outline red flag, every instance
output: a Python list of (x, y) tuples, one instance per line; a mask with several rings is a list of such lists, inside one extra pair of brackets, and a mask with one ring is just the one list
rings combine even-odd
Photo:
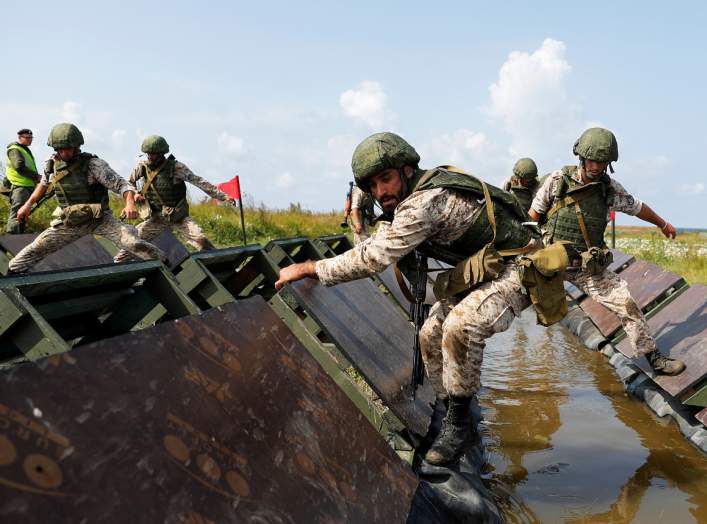
[(613, 221), (615, 221), (616, 213), (614, 210), (611, 210), (610, 213), (610, 219)]
[(225, 193), (232, 198), (237, 199), (241, 198), (240, 186), (239, 181), (239, 177), (235, 176), (234, 178), (226, 182), (222, 183), (217, 186), (219, 190)]

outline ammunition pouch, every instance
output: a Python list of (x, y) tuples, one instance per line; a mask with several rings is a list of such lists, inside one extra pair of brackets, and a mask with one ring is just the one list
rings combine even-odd
[(597, 275), (602, 273), (613, 261), (613, 254), (608, 248), (592, 247), (590, 249), (581, 253), (581, 269), (592, 275)]
[(188, 203), (186, 199), (182, 199), (175, 207), (165, 205), (161, 206), (160, 214), (162, 218), (171, 224), (176, 223), (182, 220), (188, 216), (189, 212)]
[(100, 204), (74, 204), (63, 208), (57, 207), (52, 216), (54, 217), (50, 225), (54, 226), (62, 223), (68, 227), (73, 227), (82, 225), (92, 220), (96, 220), (103, 217), (103, 206)]
[(557, 242), (528, 256), (523, 256), (518, 262), (523, 268), (522, 282), (536, 311), (538, 325), (549, 326), (561, 320), (567, 314), (567, 302), (564, 287), (564, 279), (569, 260), (564, 243)]
[(481, 284), (498, 278), (503, 272), (505, 268), (504, 258), (492, 244), (488, 244), (480, 250), (460, 262), (452, 269), (439, 274), (436, 279), (433, 291), (437, 300), (445, 299), (470, 292)]

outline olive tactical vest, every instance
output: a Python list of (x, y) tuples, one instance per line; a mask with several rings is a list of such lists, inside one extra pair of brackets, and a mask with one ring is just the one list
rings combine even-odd
[[(547, 212), (547, 237), (551, 243), (555, 241), (569, 241), (576, 252), (580, 253), (586, 251), (591, 247), (602, 247), (604, 243), (604, 234), (608, 221), (609, 208), (613, 200), (613, 192), (610, 187), (610, 179), (604, 175), (598, 181), (585, 184), (576, 180), (577, 166), (565, 166), (562, 170), (562, 175), (557, 182), (553, 207)], [(582, 221), (586, 232), (586, 239), (583, 230)]]
[[(522, 225), (527, 219), (527, 215), (513, 196), (498, 188), (486, 184), (493, 202), (497, 231), (494, 245), (499, 251), (521, 248), (540, 236), (536, 230)], [(454, 265), (477, 252), (493, 240), (493, 234), (484, 203), (472, 224), (461, 237), (448, 246), (440, 246), (427, 241), (419, 248), (423, 253), (434, 258)], [(484, 199), (483, 187), (480, 180), (472, 175), (450, 171), (451, 166), (443, 166), (416, 174), (410, 181), (411, 192), (439, 188), (451, 189), (471, 195), (478, 199)]]
[(162, 206), (177, 207), (177, 205), (186, 200), (187, 189), (186, 184), (182, 181), (175, 184), (174, 175), (176, 160), (174, 156), (170, 155), (164, 162), (154, 169), (150, 168), (147, 163), (142, 163), (140, 177), (144, 177), (145, 181), (153, 180), (145, 193), (144, 186), (141, 192), (148, 201), (152, 209), (160, 211)]
[[(93, 154), (81, 152), (75, 158), (68, 162), (58, 159), (53, 161), (53, 170), (50, 183), (54, 184), (56, 198), (61, 208), (77, 204), (101, 204), (103, 210), (108, 210), (108, 189), (100, 183), (88, 183), (88, 171), (90, 160), (97, 157)], [(52, 181), (61, 178), (56, 182)]]
[(536, 180), (531, 186), (527, 187), (520, 184), (516, 184), (512, 183), (508, 191), (516, 197), (520, 203), (523, 209), (527, 212), (530, 208), (534, 197), (539, 187), (539, 186)]

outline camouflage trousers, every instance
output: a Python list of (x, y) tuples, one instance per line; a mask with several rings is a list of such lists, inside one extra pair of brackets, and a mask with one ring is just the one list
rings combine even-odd
[[(188, 216), (179, 221), (172, 223), (158, 215), (154, 215), (137, 225), (138, 234), (140, 238), (147, 241), (151, 241), (155, 239), (167, 229), (171, 229), (180, 234), (186, 239), (188, 244), (200, 251), (205, 250), (214, 249), (215, 247), (205, 235), (200, 227), (192, 218)], [(114, 262), (122, 262), (130, 259), (131, 255), (125, 250), (120, 250), (114, 258)]]
[(644, 316), (630, 294), (627, 283), (613, 272), (606, 270), (597, 275), (592, 275), (585, 271), (580, 270), (570, 271), (566, 275), (566, 279), (584, 292), (591, 298), (604, 306), (618, 316), (633, 348), (637, 354), (647, 354), (656, 349), (656, 344), (650, 333)]
[(159, 248), (139, 238), (134, 227), (119, 221), (109, 212), (104, 214), (102, 218), (79, 225), (71, 227), (61, 224), (47, 228), (30, 244), (21, 250), (11, 261), (9, 265), (9, 271), (15, 273), (24, 273), (45, 257), (87, 234), (95, 234), (107, 238), (119, 247), (128, 251), (141, 259), (155, 259), (162, 260), (165, 255)]
[(30, 197), (34, 189), (33, 187), (13, 186), (11, 188), (9, 213), (6, 226), (6, 232), (10, 234), (20, 234), (24, 232), (25, 228), (25, 222), (21, 222), (17, 220), (17, 213), (18, 211)]
[(520, 269), (510, 264), (498, 279), (483, 284), (461, 300), (442, 300), (433, 305), (428, 318), (420, 332), (421, 351), (430, 382), (438, 398), (444, 398), (449, 395), (460, 396), (471, 396), (479, 391), (480, 385), (480, 374), (486, 340), (496, 333), (506, 331), (516, 317), (531, 303), (522, 288)]

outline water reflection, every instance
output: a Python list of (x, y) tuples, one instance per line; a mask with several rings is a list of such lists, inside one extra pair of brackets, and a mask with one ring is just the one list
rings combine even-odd
[(487, 426), (485, 437), (489, 457), (491, 486), (509, 522), (707, 522), (707, 459), (688, 444), (673, 425), (657, 419), (642, 403), (628, 398), (604, 357), (580, 347), (574, 337), (558, 326), (547, 329), (537, 326), (532, 311), (527, 311), (512, 329), (493, 338), (486, 349), (480, 398)]

